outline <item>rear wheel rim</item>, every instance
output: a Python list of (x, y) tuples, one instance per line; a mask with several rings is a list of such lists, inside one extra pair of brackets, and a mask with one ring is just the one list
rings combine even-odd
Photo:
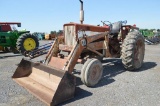
[(32, 50), (36, 47), (36, 43), (34, 39), (30, 38), (26, 38), (28, 39), (25, 39), (23, 45), (25, 50)]
[(144, 55), (144, 45), (142, 40), (140, 38), (136, 43), (134, 55), (134, 63), (136, 68), (142, 67), (141, 66), (143, 61)]

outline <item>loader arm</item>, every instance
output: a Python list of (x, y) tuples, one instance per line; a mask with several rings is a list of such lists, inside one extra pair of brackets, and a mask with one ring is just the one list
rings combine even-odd
[(94, 42), (95, 41), (102, 38), (105, 38), (106, 35), (108, 35), (108, 32), (104, 32), (106, 33), (103, 33), (95, 35), (90, 36), (86, 36), (82, 38), (81, 38), (77, 41), (78, 43), (77, 42), (74, 48), (73, 48), (68, 58), (68, 62), (67, 60), (66, 65), (63, 70), (68, 70), (70, 74), (72, 72), (75, 66), (75, 65), (77, 62), (79, 58), (79, 57), (81, 54), (83, 50), (84, 49), (86, 48), (87, 49), (91, 51), (91, 50), (97, 54), (101, 56), (103, 55), (95, 50), (103, 49), (104, 48), (103, 43), (104, 45), (104, 41)]
[(68, 66), (64, 67), (64, 71), (65, 70), (67, 69), (69, 72), (70, 74), (72, 72), (76, 64), (78, 59), (79, 59), (79, 57), (81, 54), (84, 48), (86, 48), (86, 44), (82, 44), (87, 41), (85, 39), (81, 39), (80, 38), (79, 43), (76, 44), (76, 45), (72, 50), (70, 54), (67, 62), (69, 64), (65, 64)]

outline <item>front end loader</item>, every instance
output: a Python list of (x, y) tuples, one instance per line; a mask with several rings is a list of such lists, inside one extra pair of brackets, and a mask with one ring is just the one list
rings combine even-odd
[(128, 70), (132, 71), (140, 68), (142, 65), (144, 57), (144, 38), (139, 32), (137, 27), (129, 25), (124, 25), (125, 22), (120, 21), (109, 25), (103, 22), (103, 26), (97, 26), (93, 25), (83, 24), (83, 2), (80, 0), (81, 4), (81, 16), (80, 20), (81, 24), (75, 23), (70, 23), (64, 24), (64, 36), (58, 37), (55, 40), (49, 50), (44, 61), (42, 62), (37, 62), (29, 60), (23, 59), (18, 66), (12, 78), (15, 81), (34, 95), (48, 105), (56, 105), (74, 97), (76, 83), (74, 73), (73, 75), (74, 68), (76, 64), (83, 64), (81, 71), (81, 80), (86, 86), (91, 87), (97, 84), (101, 78), (103, 73), (103, 67), (101, 62), (104, 57), (111, 57), (115, 58), (121, 57), (125, 68)]
[[(43, 63), (35, 62), (24, 59), (23, 58), (16, 70), (12, 78), (19, 84), (28, 90), (37, 97), (49, 105), (55, 105), (69, 99), (74, 97), (75, 87), (76, 84), (74, 75), (72, 73), (76, 64), (78, 63), (82, 63), (82, 61), (86, 61), (87, 60), (83, 60), (83, 56), (87, 56), (88, 55), (92, 57), (98, 58), (99, 57), (103, 57), (103, 54), (101, 54), (101, 51), (103, 51), (104, 45), (104, 41), (106, 34), (107, 36), (106, 28), (95, 26), (80, 24), (73, 23), (69, 23), (64, 25), (65, 34), (64, 38), (55, 39), (51, 48), (47, 55), (46, 59)], [(98, 73), (100, 72), (100, 73), (95, 80), (99, 81), (102, 74), (103, 68), (100, 61), (96, 59), (96, 60), (93, 64), (92, 68), (96, 67), (94, 65), (96, 64), (98, 65), (95, 71)], [(88, 32), (89, 34), (94, 36), (87, 36), (84, 32), (88, 30), (87, 34)], [(68, 54), (68, 56), (64, 56), (61, 52), (69, 53)], [(84, 31), (80, 31), (83, 29)], [(100, 69), (101, 71), (98, 70)]]

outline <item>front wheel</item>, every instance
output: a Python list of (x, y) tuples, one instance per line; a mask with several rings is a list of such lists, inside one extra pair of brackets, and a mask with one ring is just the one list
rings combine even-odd
[(126, 37), (123, 42), (122, 47), (122, 56), (121, 54), (122, 62), (123, 64), (126, 69), (132, 71), (138, 69), (142, 66), (144, 57), (145, 49), (144, 37), (137, 31), (133, 31), (133, 32), (128, 33), (128, 35), (126, 35)]
[(103, 67), (101, 63), (98, 59), (93, 59), (95, 58), (91, 59), (88, 59), (85, 63), (81, 71), (81, 79), (83, 83), (87, 86), (91, 87), (97, 84), (101, 78), (103, 73)]
[(33, 50), (37, 47), (39, 46), (39, 42), (37, 37), (29, 33), (24, 33), (26, 34), (22, 34), (18, 39), (16, 43), (17, 50), (21, 53), (24, 54), (25, 51), (29, 51)]

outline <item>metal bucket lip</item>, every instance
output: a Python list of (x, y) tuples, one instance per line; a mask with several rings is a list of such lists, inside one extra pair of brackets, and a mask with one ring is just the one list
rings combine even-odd
[[(30, 60), (23, 58), (22, 59), (15, 72), (12, 77), (13, 78), (19, 78), (14, 76), (16, 76), (16, 72), (20, 72), (22, 69), (29, 68), (31, 69), (31, 72), (29, 74), (33, 73), (32, 72), (32, 69), (33, 67), (41, 70), (48, 73), (59, 76), (59, 77), (63, 77), (63, 76), (66, 71), (67, 70), (64, 70), (58, 69), (48, 65), (46, 65), (42, 63), (33, 61), (34, 60)], [(19, 76), (22, 77), (26, 77), (24, 76)]]

